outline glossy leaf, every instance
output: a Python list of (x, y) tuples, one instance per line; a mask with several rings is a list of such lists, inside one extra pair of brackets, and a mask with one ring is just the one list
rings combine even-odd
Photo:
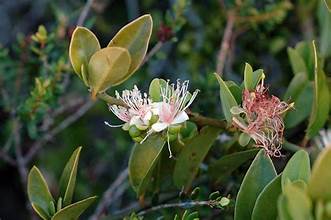
[(188, 141), (180, 153), (177, 158), (175, 167), (173, 175), (173, 179), (176, 186), (180, 188), (183, 187), (188, 190), (197, 173), (200, 165), (206, 156), (215, 140), (218, 136), (220, 132), (220, 128), (210, 127), (203, 127), (200, 131), (198, 135)]
[(69, 50), (69, 54), (70, 60), (74, 70), (79, 76), (82, 80), (83, 79), (81, 71), (82, 66), (84, 66), (85, 70), (87, 70), (87, 66), (92, 55), (99, 50), (100, 50), (100, 45), (98, 40), (94, 34), (88, 29), (83, 27), (78, 27), (74, 30), (70, 43)]
[(251, 220), (262, 220), (266, 219), (271, 220), (277, 220), (278, 213), (276, 208), (279, 196), (282, 192), (281, 185), (281, 175), (279, 175), (276, 177), (267, 185), (265, 187), (259, 195), (256, 201), (253, 211)]
[(142, 62), (144, 58), (147, 51), (148, 46), (152, 31), (153, 23), (151, 15), (143, 15), (130, 23), (124, 26), (113, 38), (108, 45), (108, 47), (120, 47), (125, 48), (128, 50), (132, 60), (126, 79), (132, 75), (138, 68)]
[(312, 111), (310, 116), (309, 123), (306, 133), (307, 138), (311, 138), (316, 135), (323, 126), (325, 123), (328, 117), (329, 109), (329, 91), (326, 78), (321, 66), (321, 64), (319, 60), (314, 42), (313, 41), (313, 46), (315, 58), (314, 81), (314, 97)]
[(67, 206), (59, 211), (55, 213), (55, 215), (50, 219), (53, 220), (78, 220), (80, 215), (95, 201), (97, 197), (90, 197), (85, 199)]
[(59, 186), (60, 190), (60, 195), (63, 199), (63, 205), (66, 206), (70, 204), (71, 204), (74, 191), (76, 182), (77, 169), (78, 165), (79, 158), (82, 147), (78, 147), (73, 153), (66, 165), (64, 169), (61, 177)]
[(288, 48), (287, 50), (288, 54), (292, 69), (293, 73), (296, 74), (303, 73), (307, 75), (308, 71), (307, 67), (305, 63), (305, 61), (301, 55), (297, 50), (292, 48)]
[(28, 177), (28, 185), (27, 187), (28, 195), (30, 202), (37, 213), (43, 218), (47, 217), (48, 219), (51, 215), (49, 207), (49, 206), (51, 202), (55, 202), (50, 192), (46, 182), (43, 176), (37, 167), (34, 166), (30, 171)]
[(325, 148), (320, 154), (316, 160), (315, 162), (312, 170), (312, 174), (308, 185), (309, 192), (312, 198), (316, 199), (331, 200), (331, 174), (330, 170), (331, 164), (331, 148)]
[(281, 184), (282, 182), (282, 187), (284, 190), (285, 185), (288, 181), (293, 182), (297, 180), (301, 180), (307, 183), (310, 177), (310, 162), (308, 153), (304, 150), (299, 150), (291, 157), (283, 171), (282, 175)]
[(237, 103), (241, 103), (242, 101), (242, 88), (234, 82), (232, 81), (227, 81), (225, 82), (230, 91), (235, 99)]
[(88, 65), (89, 79), (88, 77), (89, 84), (92, 89), (93, 95), (95, 95), (100, 92), (107, 90), (110, 86), (114, 86), (121, 83), (127, 79), (129, 67), (131, 62), (131, 59), (127, 49), (118, 47), (109, 47), (100, 50), (93, 55), (90, 60)]
[(283, 192), (283, 197), (280, 198), (284, 201), (282, 201), (285, 205), (283, 212), (287, 213), (284, 217), (280, 214), (280, 220), (286, 220), (290, 219), (297, 220), (295, 219), (306, 220), (311, 220), (312, 218), (312, 203), (310, 199), (306, 193), (301, 189), (291, 184), (287, 184), (284, 189)]
[(245, 176), (241, 185), (236, 199), (235, 212), (234, 219), (236, 220), (251, 219), (251, 217), (256, 200), (261, 192), (264, 188), (272, 179), (276, 177), (276, 172), (271, 160), (264, 150), (260, 150), (259, 152), (253, 161)]
[(139, 195), (143, 194), (151, 180), (150, 179), (153, 171), (160, 157), (165, 141), (160, 135), (152, 135), (141, 144), (135, 144), (130, 156), (129, 163), (129, 178), (132, 186), (137, 193)]
[(245, 63), (244, 76), (244, 81), (245, 89), (247, 89), (250, 91), (254, 90), (257, 85), (260, 81), (261, 79), (265, 77), (263, 72), (264, 71), (260, 69), (253, 72), (253, 70), (251, 66), (247, 63)]
[(311, 112), (311, 108), (313, 101), (313, 88), (312, 84), (308, 79), (306, 73), (297, 73), (293, 78), (289, 85), (283, 100), (290, 100), (290, 102), (294, 102), (294, 109), (288, 112), (285, 117), (284, 121), (287, 128), (291, 128), (296, 126), (307, 118)]
[(231, 123), (232, 121), (232, 115), (230, 111), (231, 108), (238, 105), (234, 97), (224, 81), (223, 80), (219, 75), (215, 73), (215, 75), (219, 83), (220, 87), (220, 95), (222, 107), (223, 112), (228, 123)]
[(259, 151), (258, 149), (252, 149), (250, 150), (238, 152), (232, 154), (226, 155), (213, 163), (209, 166), (209, 172), (212, 177), (218, 181), (230, 174), (240, 166), (247, 161), (253, 158)]

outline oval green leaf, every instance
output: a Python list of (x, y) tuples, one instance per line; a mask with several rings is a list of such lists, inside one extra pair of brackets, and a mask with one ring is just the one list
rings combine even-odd
[(78, 220), (80, 215), (95, 201), (97, 197), (95, 195), (94, 197), (90, 197), (75, 203), (68, 206), (55, 213), (55, 215), (50, 219), (53, 220)]
[(261, 192), (264, 188), (270, 181), (276, 177), (276, 172), (271, 160), (264, 150), (260, 150), (260, 151), (257, 155), (253, 161), (246, 174), (241, 185), (236, 199), (234, 220), (252, 219), (251, 217), (256, 200)]
[(129, 161), (129, 176), (130, 182), (133, 188), (137, 193), (138, 195), (142, 195), (145, 191), (150, 182), (151, 177), (154, 169), (160, 157), (165, 141), (160, 135), (153, 135), (148, 138), (141, 144), (135, 144), (131, 153)]
[(43, 176), (38, 168), (34, 166), (30, 171), (28, 175), (28, 185), (27, 187), (28, 195), (30, 202), (35, 210), (40, 216), (40, 217), (45, 218), (45, 214), (49, 218), (51, 215), (50, 211), (49, 206), (54, 200), (50, 192), (46, 182)]
[(153, 24), (152, 17), (148, 14), (140, 17), (131, 22), (123, 27), (113, 38), (108, 45), (108, 47), (121, 47), (125, 48), (129, 51), (132, 61), (128, 72), (129, 74), (125, 77), (128, 78), (138, 69), (144, 58), (146, 54), (148, 46), (152, 31)]
[(77, 169), (78, 165), (79, 158), (82, 147), (78, 147), (73, 153), (66, 165), (62, 173), (60, 180), (59, 189), (60, 187), (60, 195), (63, 199), (63, 205), (66, 206), (70, 204), (71, 204), (74, 191), (76, 182)]
[(330, 170), (331, 164), (331, 148), (327, 148), (322, 151), (318, 157), (315, 162), (312, 170), (312, 174), (308, 185), (308, 190), (312, 198), (317, 199), (327, 200), (331, 200), (331, 174)]
[(226, 176), (230, 174), (240, 166), (247, 161), (251, 159), (257, 154), (259, 150), (257, 149), (252, 149), (247, 151), (237, 152), (232, 154), (226, 155), (213, 163), (209, 166), (209, 174), (217, 181), (219, 181)]
[(98, 40), (94, 34), (88, 29), (83, 27), (78, 27), (74, 30), (70, 43), (69, 50), (69, 54), (70, 60), (74, 70), (78, 75), (81, 79), (83, 79), (81, 71), (82, 66), (84, 66), (85, 71), (86, 69), (90, 59), (93, 54), (99, 50), (100, 50), (100, 45)]
[(127, 49), (118, 47), (109, 47), (100, 50), (93, 55), (90, 60), (88, 66), (89, 77), (88, 78), (89, 84), (92, 89), (93, 96), (100, 92), (107, 90), (110, 86), (114, 86), (119, 84), (123, 82), (127, 78), (128, 70), (130, 65), (131, 59)]
[(283, 190), (287, 182), (293, 182), (297, 180), (302, 180), (307, 184), (311, 174), (310, 169), (310, 162), (308, 153), (304, 150), (299, 150), (291, 157), (283, 171), (281, 181)]
[(264, 73), (262, 69), (257, 70), (253, 72), (253, 70), (249, 63), (245, 63), (244, 76), (244, 81), (245, 89), (249, 90), (250, 91), (254, 90), (257, 85), (260, 81), (261, 79), (265, 77)]
[(264, 219), (273, 220), (277, 220), (278, 213), (276, 209), (279, 195), (281, 195), (282, 191), (281, 184), (281, 175), (276, 176), (268, 185), (267, 184), (260, 194), (257, 199), (253, 210), (252, 216), (252, 220), (266, 220)]
[(230, 110), (233, 106), (237, 106), (238, 105), (236, 101), (236, 100), (231, 92), (224, 81), (223, 80), (216, 72), (215, 75), (219, 83), (220, 87), (220, 95), (222, 107), (223, 112), (228, 123), (231, 123), (232, 121), (232, 115)]
[(188, 141), (185, 145), (180, 153), (177, 158), (175, 167), (173, 175), (173, 179), (176, 186), (180, 188), (184, 186), (187, 190), (190, 186), (199, 169), (200, 164), (204, 159), (215, 140), (218, 136), (220, 132), (220, 128), (210, 127), (207, 126), (202, 128), (198, 135)]

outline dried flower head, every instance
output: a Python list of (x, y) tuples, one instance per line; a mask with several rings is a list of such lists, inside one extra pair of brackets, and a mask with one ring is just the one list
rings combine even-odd
[(262, 82), (256, 87), (255, 91), (244, 90), (243, 95), (242, 109), (241, 109), (240, 113), (243, 113), (243, 117), (233, 117), (233, 124), (246, 133), (254, 140), (255, 144), (259, 147), (263, 147), (269, 155), (277, 157), (281, 156), (280, 150), (282, 146), (283, 139), (284, 125), (283, 121), (282, 114), (288, 110), (293, 107), (293, 103), (289, 104), (281, 100), (277, 97), (268, 95), (268, 91), (264, 86), (263, 79)]

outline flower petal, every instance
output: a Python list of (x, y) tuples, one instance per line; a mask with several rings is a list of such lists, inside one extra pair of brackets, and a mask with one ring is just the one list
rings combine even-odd
[(158, 122), (152, 125), (152, 130), (154, 130), (154, 131), (158, 132), (162, 131), (168, 127), (168, 124), (166, 123)]
[(184, 122), (190, 119), (189, 118), (189, 117), (185, 111), (183, 111), (179, 113), (174, 119), (171, 124), (179, 124)]

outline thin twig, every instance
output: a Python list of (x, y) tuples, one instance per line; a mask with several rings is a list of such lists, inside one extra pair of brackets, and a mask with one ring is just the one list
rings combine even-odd
[(25, 157), (25, 162), (27, 163), (32, 160), (34, 156), (43, 146), (45, 144), (51, 140), (53, 139), (53, 137), (75, 122), (82, 116), (96, 103), (91, 100), (88, 100), (84, 105), (79, 108), (76, 112), (66, 118), (57, 126), (51, 130), (35, 142), (29, 150)]
[(210, 200), (206, 201), (193, 201), (176, 203), (164, 204), (158, 205), (139, 212), (137, 215), (142, 216), (147, 214), (151, 212), (157, 211), (162, 209), (171, 208), (188, 208), (200, 206), (208, 206), (212, 207), (216, 206), (218, 202), (214, 200)]
[(120, 185), (121, 185), (127, 180), (128, 176), (128, 170), (127, 168), (121, 172), (117, 177), (116, 179), (108, 188), (104, 193), (102, 199), (99, 203), (96, 209), (94, 214), (90, 217), (90, 220), (99, 220), (100, 218), (112, 202), (115, 200), (114, 195), (115, 193), (118, 189)]
[(90, 10), (94, 0), (87, 0), (87, 1), (79, 17), (77, 22), (77, 26), (82, 26), (84, 23)]
[(160, 50), (164, 43), (160, 41), (158, 41), (154, 46), (146, 55), (142, 63), (141, 62), (141, 66), (142, 66), (147, 62), (149, 61), (152, 56), (153, 56)]
[(234, 13), (233, 11), (229, 11), (227, 15), (227, 21), (226, 26), (224, 32), (223, 38), (221, 43), (220, 48), (218, 55), (217, 62), (217, 67), (216, 72), (220, 75), (222, 75), (225, 63), (228, 50), (229, 50), (231, 37), (233, 30), (235, 22), (235, 18)]

